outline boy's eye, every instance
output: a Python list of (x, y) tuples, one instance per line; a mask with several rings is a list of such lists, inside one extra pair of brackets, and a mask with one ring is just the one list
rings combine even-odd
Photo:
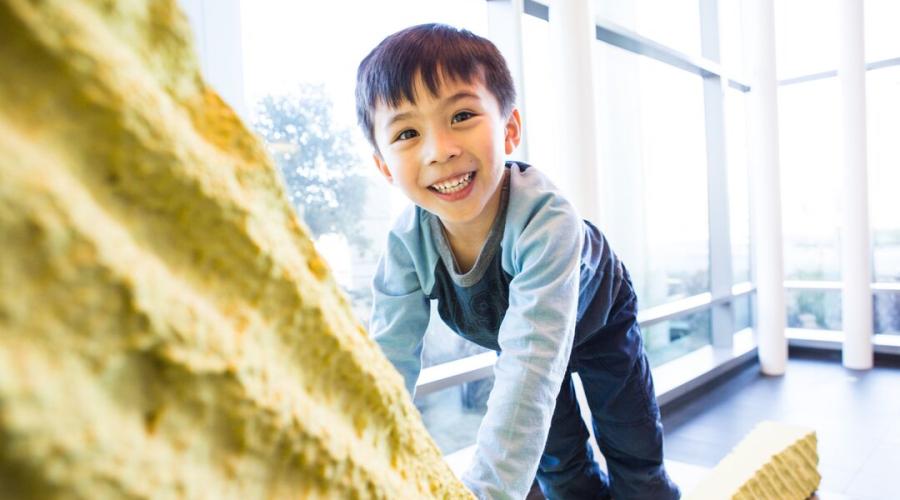
[(452, 123), (455, 123), (467, 120), (475, 116), (473, 113), (466, 111), (462, 111), (455, 114), (452, 119)]
[(413, 138), (417, 136), (418, 135), (416, 131), (411, 129), (407, 129), (399, 133), (395, 140), (408, 140)]

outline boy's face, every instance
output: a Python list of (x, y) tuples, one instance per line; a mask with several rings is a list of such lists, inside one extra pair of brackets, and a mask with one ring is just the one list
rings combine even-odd
[(414, 105), (405, 100), (396, 108), (380, 103), (373, 112), (373, 129), (378, 151), (374, 156), (376, 164), (388, 182), (400, 188), (413, 203), (438, 216), (446, 226), (462, 229), (468, 226), (479, 227), (492, 222), (496, 211), (496, 204), (488, 204), (498, 193), (504, 170), (505, 155), (511, 153), (519, 143), (521, 126), (518, 111), (514, 109), (508, 118), (502, 115), (497, 100), (478, 77), (467, 83), (442, 78), (437, 97), (432, 94), (418, 77), (415, 86), (417, 101)]

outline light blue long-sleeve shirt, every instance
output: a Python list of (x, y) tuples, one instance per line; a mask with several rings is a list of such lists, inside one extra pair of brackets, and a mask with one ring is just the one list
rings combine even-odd
[(411, 395), (420, 371), (423, 339), (430, 315), (429, 300), (437, 300), (440, 317), (461, 336), (500, 353), (494, 368), (495, 382), (477, 438), (474, 462), (461, 479), (479, 498), (523, 499), (530, 489), (545, 444), (556, 399), (576, 336), (576, 320), (589, 316), (592, 324), (605, 322), (611, 301), (593, 294), (602, 280), (621, 280), (621, 267), (599, 231), (584, 220), (543, 174), (525, 164), (509, 163), (500, 211), (475, 266), (465, 274), (459, 274), (437, 217), (418, 207), (411, 207), (400, 216), (388, 237), (386, 252), (380, 260), (373, 282), (374, 304), (369, 330), (382, 350), (401, 374)]

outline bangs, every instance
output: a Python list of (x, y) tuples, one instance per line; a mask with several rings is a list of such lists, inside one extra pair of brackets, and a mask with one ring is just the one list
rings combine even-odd
[(483, 78), (485, 85), (497, 99), (502, 113), (509, 113), (516, 97), (510, 73), (500, 52), (491, 42), (470, 32), (439, 24), (427, 24), (412, 27), (389, 36), (376, 47), (360, 64), (357, 79), (356, 97), (357, 103), (357, 118), (369, 141), (374, 145), (371, 113), (380, 102), (394, 108), (406, 101), (415, 104), (417, 100), (415, 88), (417, 78), (421, 78), (425, 87), (433, 96), (437, 96), (444, 79), (467, 83)]

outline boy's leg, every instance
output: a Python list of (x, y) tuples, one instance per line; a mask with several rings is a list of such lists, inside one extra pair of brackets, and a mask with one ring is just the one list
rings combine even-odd
[(581, 378), (593, 419), (595, 433), (599, 447), (606, 460), (612, 494), (616, 500), (640, 499), (680, 499), (680, 491), (667, 475), (663, 462), (663, 436), (659, 410), (655, 397), (650, 369), (642, 343), (640, 331), (636, 318), (636, 298), (632, 297), (607, 326), (595, 334), (594, 338), (581, 348), (574, 368)]
[(537, 479), (545, 496), (550, 500), (565, 499), (609, 499), (608, 480), (597, 464), (588, 445), (589, 434), (580, 413), (570, 373), (566, 372), (552, 418), (546, 445), (538, 467)]

